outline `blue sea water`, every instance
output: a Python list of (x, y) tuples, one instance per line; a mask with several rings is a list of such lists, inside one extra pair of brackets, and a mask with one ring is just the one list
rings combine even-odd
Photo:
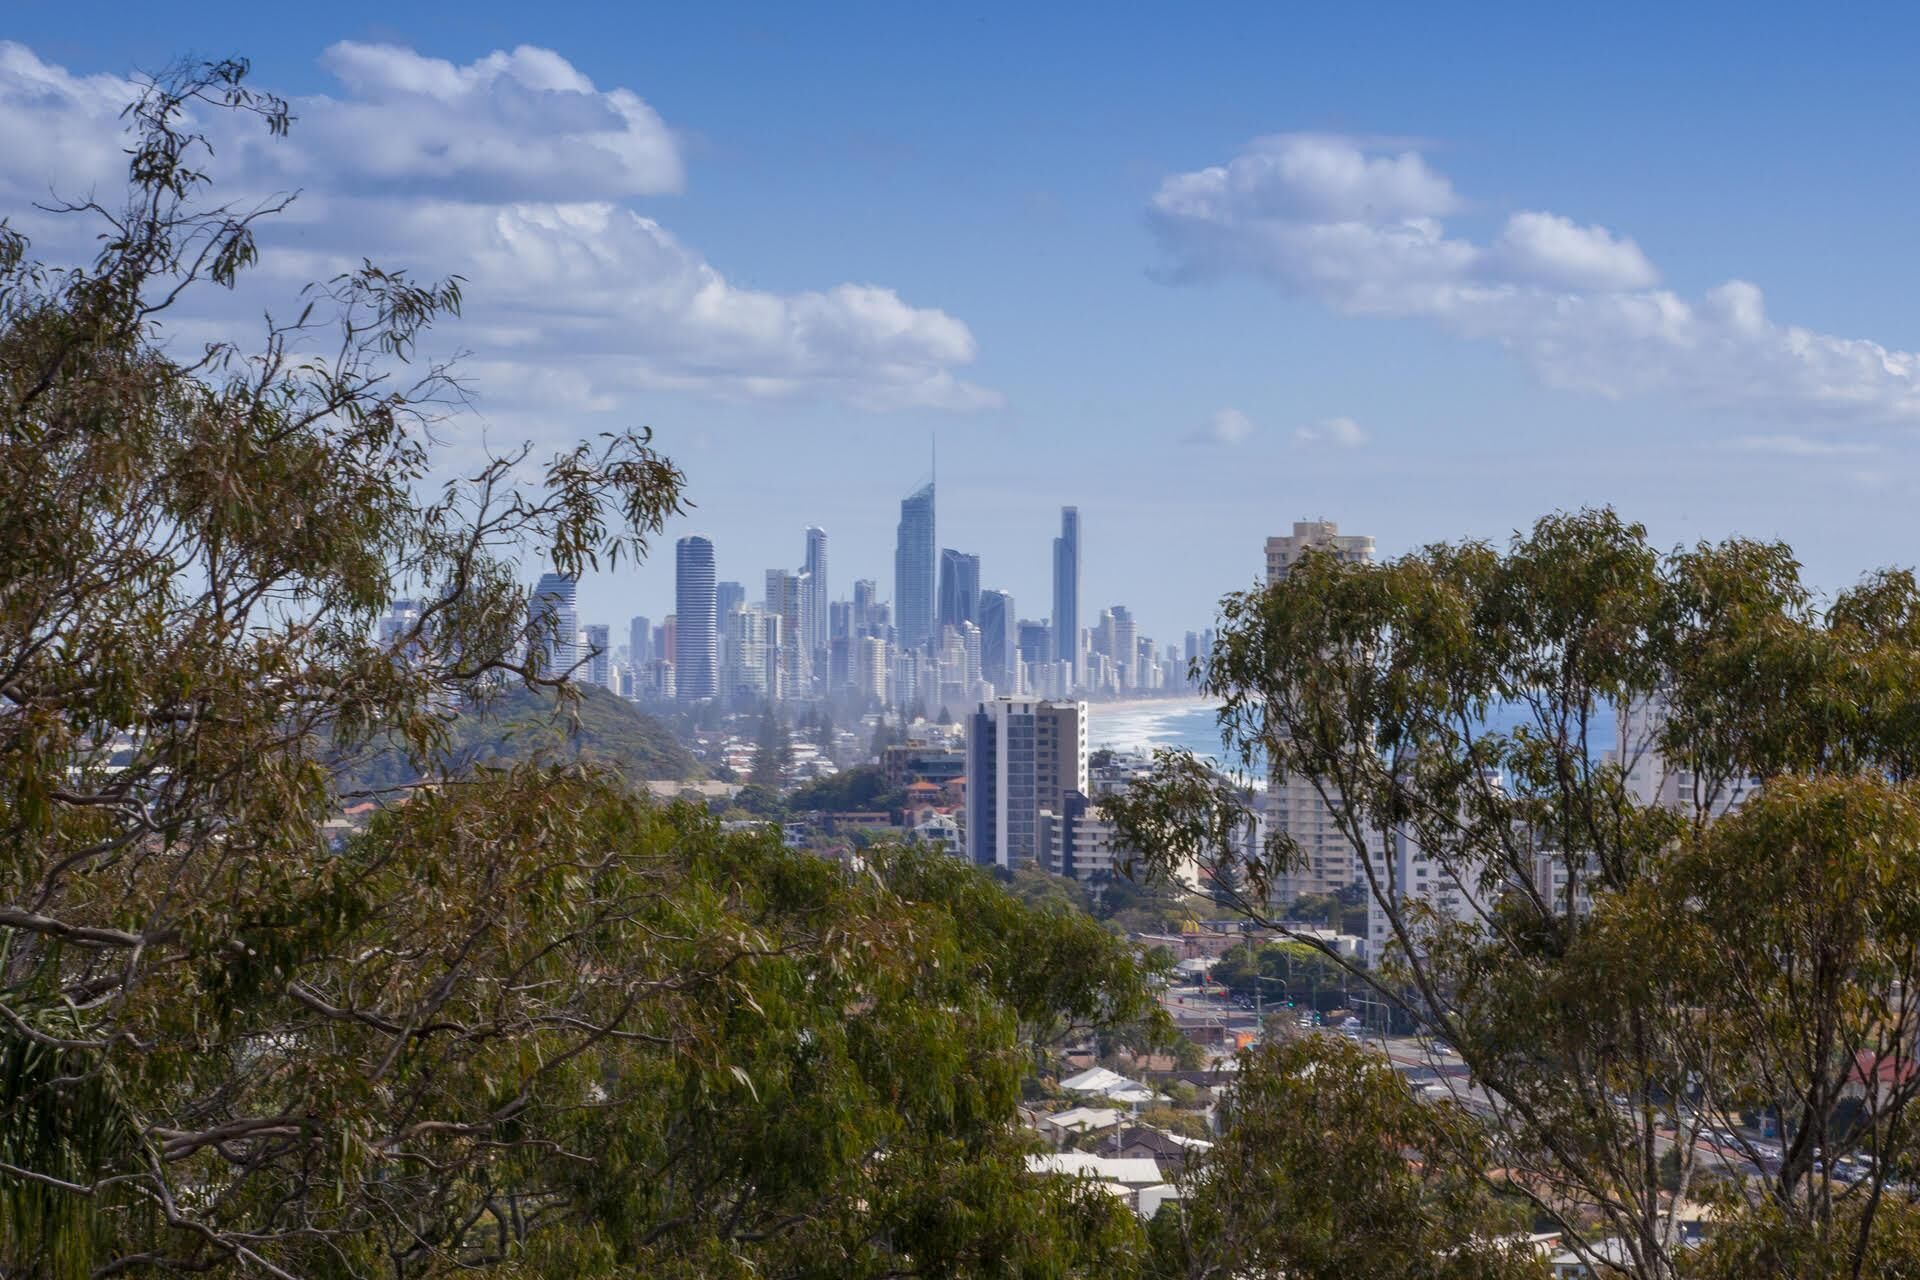
[[(1089, 747), (1148, 752), (1160, 747), (1186, 748), (1198, 756), (1226, 764), (1216, 718), (1218, 702), (1199, 698), (1171, 698), (1149, 702), (1091, 703), (1089, 709)], [(1614, 748), (1616, 715), (1611, 706), (1602, 706), (1595, 716), (1590, 737), (1596, 753)], [(1527, 709), (1517, 705), (1501, 706), (1486, 718), (1487, 729), (1505, 732), (1530, 719)]]

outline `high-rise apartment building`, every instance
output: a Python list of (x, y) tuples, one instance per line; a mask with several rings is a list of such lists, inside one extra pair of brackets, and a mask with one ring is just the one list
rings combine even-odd
[(934, 634), (935, 554), (935, 490), (931, 480), (902, 501), (896, 541), (894, 607), (899, 646), (908, 650), (924, 647)]
[(967, 720), (966, 773), (967, 854), (978, 865), (1011, 868), (1032, 864), (1040, 855), (1041, 812), (1063, 812), (1069, 795), (1088, 791), (1087, 706), (1081, 702), (1046, 702), (1013, 698), (999, 698), (981, 703)]
[(828, 553), (827, 533), (819, 527), (809, 526), (806, 530), (805, 554), (802, 569), (808, 578), (809, 626), (805, 641), (814, 667), (819, 670), (823, 665), (831, 638), (829, 626)]
[(1132, 689), (1140, 685), (1139, 671), (1137, 626), (1128, 607), (1116, 604), (1110, 611), (1109, 655), (1115, 663), (1116, 678), (1121, 689)]
[[(1282, 911), (1300, 896), (1336, 893), (1357, 882), (1365, 883), (1365, 860), (1384, 866), (1389, 843), (1388, 834), (1372, 827), (1360, 832), (1360, 851), (1339, 815), (1332, 810), (1308, 781), (1275, 771), (1264, 799), (1266, 820), (1284, 830), (1300, 850), (1298, 866), (1274, 878), (1271, 897)], [(1374, 540), (1371, 536), (1341, 535), (1334, 521), (1294, 522), (1292, 535), (1268, 537), (1265, 546), (1269, 585), (1281, 582), (1303, 555), (1315, 551), (1330, 554), (1347, 563), (1365, 564), (1373, 560)], [(1213, 639), (1211, 631), (1202, 636), (1203, 648), (1210, 653)]]
[(863, 636), (878, 634), (874, 629), (877, 621), (876, 608), (876, 585), (873, 580), (861, 579), (854, 583), (852, 606), (852, 635)]
[(719, 660), (717, 602), (714, 550), (710, 539), (696, 535), (679, 539), (676, 549), (676, 598), (674, 659), (677, 701), (700, 701), (715, 698), (719, 688)]
[(888, 646), (882, 638), (865, 636), (856, 639), (854, 686), (856, 694), (870, 705), (883, 705), (887, 699), (888, 667)]
[(1268, 537), (1265, 545), (1267, 577), (1269, 585), (1283, 580), (1296, 562), (1309, 551), (1327, 553), (1346, 563), (1370, 563), (1374, 556), (1374, 539), (1369, 536), (1339, 534), (1337, 523), (1330, 521), (1294, 522), (1292, 535)]
[(579, 659), (584, 662), (580, 675), (589, 683), (603, 687), (611, 687), (611, 652), (610, 629), (606, 624), (589, 624), (580, 630), (577, 638)]
[(578, 659), (577, 641), (578, 623), (575, 603), (578, 578), (573, 575), (549, 572), (539, 578), (531, 594), (529, 612), (529, 643), (542, 651), (547, 675), (559, 675), (571, 671)]
[(938, 626), (958, 628), (964, 622), (976, 622), (980, 556), (943, 548), (939, 558), (939, 592), (937, 622)]
[(987, 588), (979, 593), (977, 622), (981, 635), (981, 658), (982, 678), (992, 683), (1000, 694), (1019, 693), (1015, 677), (1020, 659), (1017, 648), (1016, 623), (1013, 600), (1007, 592)]
[(780, 619), (762, 606), (737, 604), (727, 617), (728, 661), (725, 670), (724, 695), (737, 705), (754, 703), (778, 697)]
[(629, 665), (637, 670), (659, 655), (654, 652), (653, 643), (654, 627), (646, 616), (637, 616), (631, 619), (629, 630)]
[(1067, 506), (1061, 510), (1061, 533), (1053, 542), (1053, 611), (1051, 623), (1055, 646), (1054, 658), (1071, 664), (1072, 678), (1077, 681), (1082, 675), (1078, 643), (1080, 634), (1079, 614), (1081, 558), (1079, 517), (1077, 507)]
[(812, 598), (808, 576), (805, 571), (797, 572), (770, 568), (766, 573), (766, 609), (781, 618), (782, 631), (779, 649), (783, 673), (781, 697), (805, 697), (812, 689), (812, 654), (804, 640), (811, 630)]

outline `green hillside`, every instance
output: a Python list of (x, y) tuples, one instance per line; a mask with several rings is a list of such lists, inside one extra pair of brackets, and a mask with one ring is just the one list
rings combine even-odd
[(606, 689), (581, 685), (579, 700), (556, 710), (556, 696), (548, 692), (517, 689), (496, 696), (483, 710), (463, 712), (454, 726), (453, 764), (522, 759), (538, 751), (558, 760), (582, 759), (614, 767), (633, 780), (681, 780), (697, 776), (700, 770), (692, 757), (661, 722)]
[[(481, 708), (464, 709), (453, 723), (445, 765), (451, 773), (475, 764), (503, 765), (536, 756), (558, 763), (582, 760), (610, 767), (634, 781), (694, 779), (702, 775), (699, 765), (663, 723), (603, 688), (581, 686), (579, 699), (558, 708), (554, 693), (517, 688), (501, 692)], [(398, 753), (386, 752), (352, 771), (356, 786), (386, 787), (409, 783), (416, 776)]]

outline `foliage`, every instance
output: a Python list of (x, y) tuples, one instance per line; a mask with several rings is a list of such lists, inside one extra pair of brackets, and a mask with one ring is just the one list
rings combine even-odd
[(1340, 1280), (1357, 1274), (1389, 1280), (1487, 1280), (1545, 1276), (1544, 1262), (1524, 1246), (1502, 1243), (1515, 1223), (1483, 1180), (1486, 1140), (1476, 1122), (1451, 1106), (1430, 1104), (1411, 1093), (1383, 1060), (1335, 1039), (1312, 1037), (1245, 1052), (1219, 1141), (1182, 1176), (1183, 1204), (1153, 1221), (1153, 1274), (1163, 1278), (1282, 1274), (1295, 1280)]
[(878, 765), (863, 765), (808, 782), (795, 790), (787, 799), (787, 806), (794, 812), (824, 811), (839, 812), (892, 810), (902, 807), (905, 798), (889, 787), (883, 770)]
[(521, 687), (501, 690), (476, 705), (458, 710), (446, 728), (446, 743), (423, 771), (401, 751), (385, 751), (357, 767), (342, 782), (343, 789), (371, 790), (406, 785), (426, 776), (460, 772), (478, 763), (500, 768), (527, 759), (556, 764), (580, 761), (608, 769), (630, 779), (680, 781), (699, 777), (700, 767), (664, 724), (602, 687), (574, 686), (563, 695), (553, 690)]
[[(1920, 755), (1920, 594), (1908, 572), (1881, 572), (1818, 608), (1786, 547), (1738, 540), (1661, 553), (1609, 510), (1547, 517), (1503, 550), (1481, 543), (1435, 546), (1386, 564), (1353, 565), (1310, 554), (1278, 585), (1229, 598), (1207, 676), (1230, 756), (1249, 766), (1261, 759), (1318, 790), (1391, 928), (1389, 955), (1352, 979), (1461, 1052), (1485, 1098), (1498, 1161), (1521, 1189), (1552, 1188), (1536, 1205), (1583, 1247), (1605, 1234), (1619, 1240), (1630, 1276), (1668, 1277), (1686, 1262), (1657, 1155), (1675, 1130), (1684, 1135), (1678, 1181), (1686, 1195), (1729, 1195), (1721, 1235), (1730, 1258), (1750, 1230), (1776, 1258), (1817, 1259), (1820, 1275), (1886, 1257), (1908, 1227), (1885, 1209), (1888, 1173), (1914, 1151), (1912, 1056), (1920, 844), (1912, 785)], [(1301, 855), (1281, 831), (1249, 855), (1233, 839), (1248, 817), (1238, 789), (1186, 754), (1162, 753), (1154, 779), (1111, 805), (1132, 843), (1164, 867), (1188, 859), (1230, 868), (1241, 911), (1271, 924), (1267, 886)], [(1764, 1108), (1780, 1112), (1790, 1140), (1777, 1164), (1746, 1142), (1726, 1170), (1690, 1140), (1700, 1127)], [(1437, 912), (1371, 853), (1384, 830), (1412, 840), (1461, 905)], [(1886, 1157), (1863, 1182), (1842, 1187), (1823, 1163), (1864, 1142)], [(1862, 1069), (1880, 1079), (1853, 1130), (1835, 1124), (1843, 1094)], [(1610, 706), (1632, 733), (1623, 743), (1602, 735)], [(1295, 939), (1354, 969), (1308, 934)]]
[[(423, 284), (367, 264), (310, 292), (294, 321), (270, 321), (260, 348), (180, 353), (158, 327), (175, 301), (250, 266), (258, 208), (207, 207), (191, 119), (232, 107), (287, 128), (285, 106), (244, 89), (242, 63), (187, 70), (150, 87), (135, 107), (127, 208), (82, 207), (106, 232), (92, 265), (64, 271), (35, 264), (12, 232), (0, 234), (0, 879), (0, 1273), (68, 1278), (126, 1272), (415, 1277), (488, 1267), (520, 1275), (1108, 1275), (1138, 1249), (1138, 1225), (1111, 1197), (1027, 1174), (1015, 1107), (1038, 1041), (1087, 1026), (1153, 1021), (1139, 964), (1093, 920), (1026, 908), (970, 866), (896, 852), (855, 873), (631, 794), (614, 751), (478, 760), (461, 722), (531, 724), (552, 699), (592, 728), (605, 707), (547, 667), (517, 574), (522, 559), (571, 573), (640, 555), (680, 506), (681, 474), (634, 431), (560, 453), (529, 479), (527, 448), (485, 457), (451, 482), (431, 427), (455, 387), (444, 367), (409, 375), (431, 322), (459, 307), (458, 281)], [(355, 769), (394, 750), (423, 782), (337, 845), (323, 837)], [(421, 621), (390, 645), (371, 638), (389, 598), (418, 599)]]
[(770, 705), (763, 712), (748, 779), (752, 785), (777, 791), (781, 788), (787, 772), (792, 766), (794, 754), (789, 730), (777, 709)]

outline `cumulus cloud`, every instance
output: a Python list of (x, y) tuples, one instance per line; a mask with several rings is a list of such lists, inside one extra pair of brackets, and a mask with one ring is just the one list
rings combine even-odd
[(1251, 437), (1254, 432), (1254, 424), (1246, 414), (1235, 408), (1225, 407), (1216, 411), (1209, 420), (1188, 434), (1187, 439), (1191, 442), (1224, 446), (1237, 446)]
[[(882, 284), (847, 281), (789, 293), (743, 287), (630, 201), (676, 193), (686, 181), (681, 147), (656, 111), (627, 88), (602, 89), (553, 51), (523, 46), (460, 65), (393, 45), (333, 44), (320, 58), (340, 89), (292, 101), (296, 122), (289, 140), (269, 140), (248, 121), (212, 116), (219, 193), (244, 199), (298, 187), (297, 204), (262, 228), (261, 281), (283, 288), (349, 270), (364, 257), (423, 277), (457, 273), (467, 279), (466, 315), (456, 337), (476, 351), (469, 370), (484, 403), (548, 404), (577, 412), (631, 411), (633, 392), (663, 389), (742, 398), (825, 396), (863, 407), (971, 409), (1000, 403), (998, 395), (959, 376), (977, 354), (969, 327), (943, 310), (913, 304)], [(135, 86), (115, 76), (78, 76), (17, 44), (0, 43), (0, 132), (19, 143), (0, 152), (0, 189), (14, 206), (54, 188), (68, 195), (112, 190), (124, 173), (122, 109)], [(29, 231), (59, 231), (31, 218)]]
[(1336, 416), (1297, 428), (1294, 433), (1295, 442), (1302, 445), (1321, 445), (1339, 448), (1357, 448), (1367, 443), (1369, 436), (1359, 423), (1350, 417)]
[(1166, 177), (1149, 205), (1149, 222), (1166, 256), (1165, 278), (1185, 282), (1226, 274), (1258, 275), (1285, 293), (1311, 298), (1341, 313), (1426, 319), (1460, 335), (1506, 345), (1552, 385), (1610, 397), (1664, 394), (1714, 406), (1841, 420), (1920, 419), (1920, 356), (1864, 339), (1825, 334), (1771, 320), (1757, 285), (1731, 280), (1692, 300), (1659, 285), (1659, 272), (1632, 238), (1551, 212), (1517, 211), (1488, 243), (1450, 233), (1444, 219), (1463, 207), (1449, 180), (1411, 146), (1321, 135), (1283, 135), (1258, 140), (1227, 164)]

